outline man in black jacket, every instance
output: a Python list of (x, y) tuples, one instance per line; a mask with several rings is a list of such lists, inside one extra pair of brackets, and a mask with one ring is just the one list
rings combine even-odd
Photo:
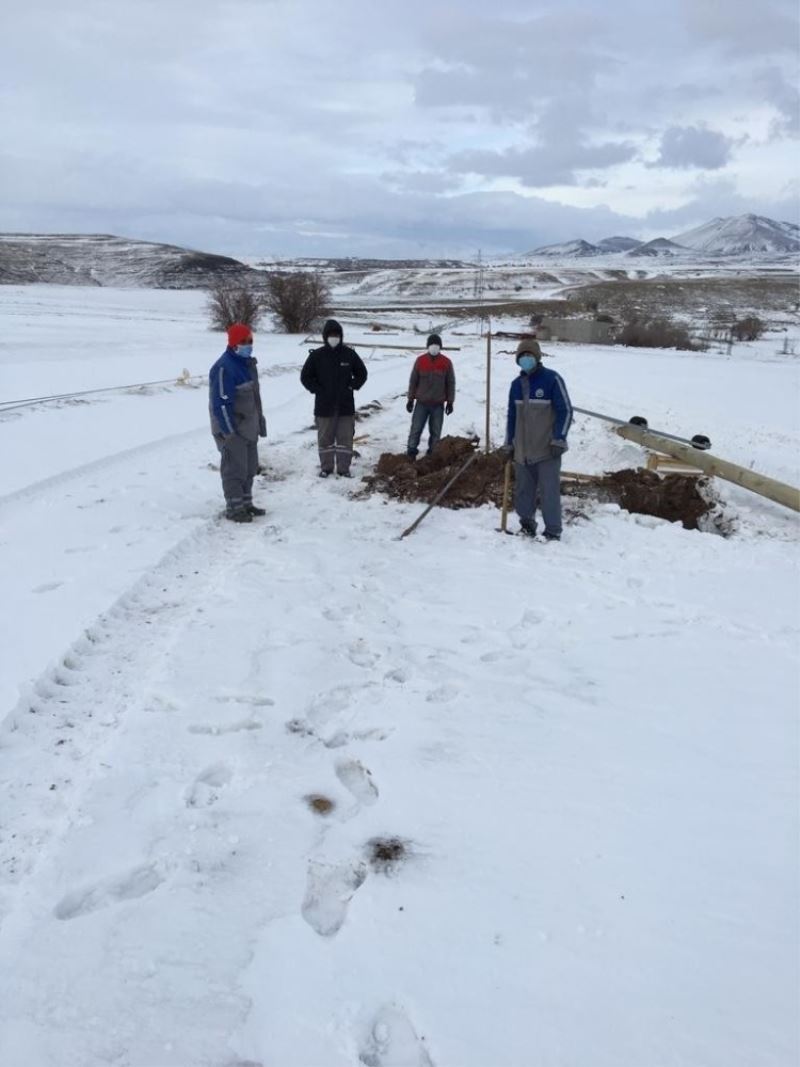
[(311, 351), (301, 372), (301, 381), (304, 387), (315, 395), (314, 414), (316, 418), (320, 464), (320, 477), (327, 477), (334, 472), (334, 465), (339, 476), (350, 477), (355, 421), (354, 391), (360, 389), (367, 380), (367, 369), (355, 350), (343, 344), (343, 329), (336, 320), (329, 319), (323, 327), (323, 346)]

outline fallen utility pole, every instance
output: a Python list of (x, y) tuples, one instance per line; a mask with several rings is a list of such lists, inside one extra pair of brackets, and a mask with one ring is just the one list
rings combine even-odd
[(466, 461), (446, 484), (437, 494), (421, 515), (416, 519), (414, 523), (403, 532), (398, 539), (402, 540), (416, 529), (431, 511), (444, 497), (457, 480), (461, 477), (480, 454), (477, 448)]
[(682, 443), (672, 438), (636, 425), (622, 423), (615, 428), (618, 435), (652, 450), (661, 452), (709, 474), (740, 486), (795, 511), (800, 511), (800, 490), (794, 487), (699, 450), (688, 443)]

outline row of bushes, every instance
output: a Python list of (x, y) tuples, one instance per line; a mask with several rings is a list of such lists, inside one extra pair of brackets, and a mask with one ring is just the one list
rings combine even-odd
[(272, 314), (283, 331), (289, 333), (305, 332), (330, 313), (331, 293), (322, 274), (310, 272), (273, 272), (265, 275), (263, 290), (245, 285), (219, 285), (209, 292), (208, 310), (212, 328), (224, 330), (234, 322), (243, 322), (255, 329), (265, 314)]

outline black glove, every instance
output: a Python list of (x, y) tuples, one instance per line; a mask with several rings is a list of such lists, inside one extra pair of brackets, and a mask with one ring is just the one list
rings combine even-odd
[(556, 459), (561, 457), (568, 447), (566, 440), (555, 440), (550, 442), (550, 454), (552, 458)]
[(445, 406), (445, 414), (449, 416), (453, 413), (453, 402), (447, 402)]
[(407, 412), (411, 413), (413, 410), (414, 406), (414, 402), (411, 398), (407, 401), (406, 408)]

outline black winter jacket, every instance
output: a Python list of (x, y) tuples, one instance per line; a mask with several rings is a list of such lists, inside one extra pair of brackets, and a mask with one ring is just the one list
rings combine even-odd
[(334, 348), (326, 344), (310, 352), (301, 372), (301, 381), (304, 387), (315, 395), (314, 416), (325, 417), (340, 415), (353, 415), (355, 411), (353, 392), (361, 388), (367, 379), (367, 370), (363, 362), (354, 349), (341, 343)]

